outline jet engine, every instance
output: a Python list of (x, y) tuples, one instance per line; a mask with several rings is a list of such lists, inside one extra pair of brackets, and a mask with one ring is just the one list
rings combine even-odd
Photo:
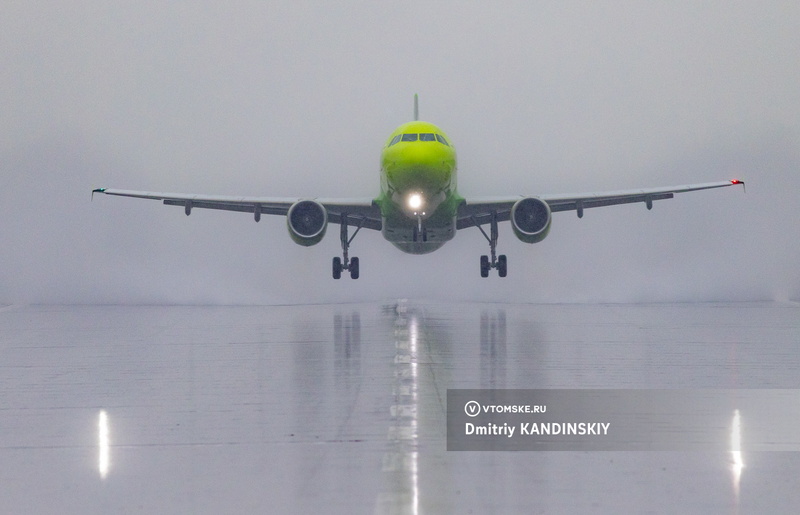
[(302, 200), (293, 204), (289, 209), (287, 215), (287, 224), (290, 236), (297, 244), (305, 246), (311, 246), (320, 242), (324, 236), (327, 228), (327, 212), (324, 206), (318, 202), (311, 200)]
[(522, 241), (526, 243), (536, 243), (542, 241), (547, 235), (549, 231), (551, 223), (551, 211), (547, 203), (537, 198), (528, 197), (518, 200), (512, 207), (510, 214), (510, 220), (514, 234)]

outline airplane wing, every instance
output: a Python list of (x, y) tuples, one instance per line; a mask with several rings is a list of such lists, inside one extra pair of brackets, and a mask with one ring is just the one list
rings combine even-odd
[[(187, 216), (195, 208), (235, 211), (253, 213), (255, 220), (259, 221), (262, 214), (269, 215), (286, 215), (293, 204), (302, 199), (296, 198), (217, 196), (206, 195), (150, 192), (104, 188), (97, 188), (92, 193), (148, 199), (159, 200), (168, 205), (183, 206)], [(325, 206), (328, 216), (328, 221), (339, 224), (344, 223), (350, 226), (357, 226), (381, 231), (382, 224), (380, 210), (371, 198), (333, 199), (317, 198), (313, 200)]]
[[(593, 193), (549, 195), (541, 195), (537, 197), (548, 204), (552, 212), (576, 210), (578, 217), (582, 217), (584, 209), (620, 204), (644, 202), (650, 210), (653, 201), (672, 198), (677, 193), (724, 187), (740, 184), (744, 186), (744, 182), (739, 180), (724, 181), (678, 186)], [(510, 212), (514, 203), (526, 197), (521, 195), (512, 197), (497, 197), (467, 198), (464, 203), (460, 206), (457, 219), (457, 229), (462, 229), (491, 222), (493, 212), (497, 221), (507, 221), (510, 217)]]

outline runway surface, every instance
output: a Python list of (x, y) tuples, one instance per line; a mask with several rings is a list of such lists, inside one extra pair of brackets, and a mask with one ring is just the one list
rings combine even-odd
[(0, 513), (796, 513), (800, 502), (800, 452), (747, 452), (745, 432), (741, 468), (727, 452), (447, 452), (445, 439), (446, 393), (451, 388), (754, 388), (800, 388), (800, 305), (793, 303), (613, 305), (544, 305), (456, 304), (394, 301), (383, 304), (239, 307), (0, 306)]

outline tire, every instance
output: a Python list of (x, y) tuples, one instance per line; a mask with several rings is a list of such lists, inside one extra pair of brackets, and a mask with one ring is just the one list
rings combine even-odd
[(506, 277), (507, 275), (507, 259), (506, 255), (500, 255), (498, 258), (498, 269), (499, 277)]
[(350, 259), (349, 271), (350, 269), (350, 275), (352, 279), (359, 279), (359, 257), (354, 257)]
[(490, 264), (487, 255), (482, 255), (480, 259), (480, 269), (481, 277), (484, 278), (488, 277), (490, 268)]
[(341, 258), (335, 256), (332, 261), (332, 273), (333, 279), (337, 280), (341, 278), (342, 266), (341, 262)]

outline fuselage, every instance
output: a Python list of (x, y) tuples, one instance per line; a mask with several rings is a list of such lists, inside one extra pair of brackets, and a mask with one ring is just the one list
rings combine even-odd
[(415, 254), (422, 254), (434, 251), (455, 236), (457, 208), (463, 199), (457, 194), (457, 164), (455, 147), (445, 133), (438, 127), (428, 122), (414, 121), (399, 126), (388, 138), (381, 154), (381, 194), (374, 200), (381, 210), (384, 237), (402, 251)]

